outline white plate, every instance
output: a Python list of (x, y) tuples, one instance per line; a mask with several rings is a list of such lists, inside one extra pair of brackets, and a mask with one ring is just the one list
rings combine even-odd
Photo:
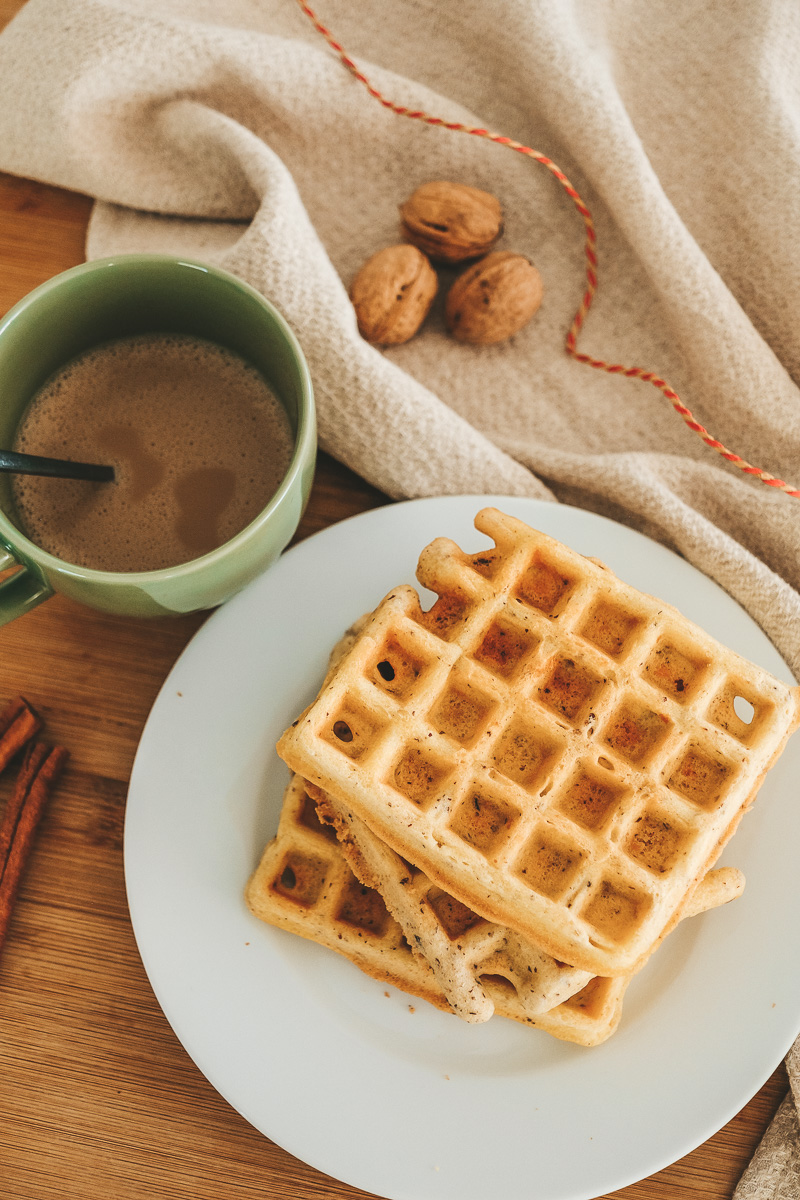
[(599, 556), (629, 583), (672, 602), (713, 635), (790, 683), (792, 676), (762, 632), (725, 593), (682, 559), (635, 532), (582, 510), (525, 499), (456, 496), (395, 504), (345, 521), (303, 542), (208, 620), (180, 658), (153, 706), (134, 765), (125, 826), (125, 870), (134, 931), (153, 990), (182, 1044), (215, 1088), (256, 1128), (301, 1159), (340, 1180), (393, 1200), (586, 1200), (650, 1175), (705, 1141), (751, 1098), (782, 1059), (800, 1026), (800, 957), (792, 952), (800, 919), (796, 858), (800, 837), (800, 736), (793, 738), (722, 860), (744, 868), (749, 883), (740, 901), (681, 925), (630, 987), (619, 1032), (602, 1047), (584, 1050), (501, 1019), (472, 1027), (371, 980), (339, 956), (253, 919), (241, 898), (245, 882), (274, 828), (288, 772), (273, 750), (278, 736), (315, 694), (331, 647), (347, 625), (399, 582), (413, 582), (418, 552), (436, 535), (448, 535), (470, 552), (489, 544), (471, 525), (478, 508), (493, 503), (587, 554)]

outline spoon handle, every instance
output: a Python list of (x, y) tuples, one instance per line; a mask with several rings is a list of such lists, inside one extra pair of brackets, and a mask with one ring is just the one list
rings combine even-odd
[(0, 448), (0, 471), (7, 471), (22, 474), (48, 476), (104, 482), (114, 481), (114, 468), (110, 466), (84, 463), (19, 453)]

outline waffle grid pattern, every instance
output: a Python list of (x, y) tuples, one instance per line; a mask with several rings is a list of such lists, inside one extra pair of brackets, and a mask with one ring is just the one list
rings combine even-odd
[(513, 988), (522, 1012), (530, 1018), (548, 1011), (583, 989), (590, 981), (591, 975), (552, 958), (507, 928), (485, 920), (437, 886), (424, 873), (407, 862), (374, 836), (357, 817), (313, 785), (306, 785), (322, 819), (335, 828), (344, 857), (358, 879), (377, 890), (404, 931), (407, 939), (430, 965), (455, 1014), (472, 1024), (489, 1019), (495, 1011), (490, 985)]
[(721, 646), (670, 607), (620, 582), (609, 570), (496, 510), (482, 510), (474, 523), (496, 543), (494, 549), (469, 556), (447, 539), (437, 539), (420, 556), (418, 580), (439, 597), (425, 613), (414, 590), (404, 586), (390, 592), (314, 705), (282, 738), (278, 749), (289, 765), (348, 805), (379, 837), (477, 913), (517, 930), (556, 958), (595, 974), (613, 975), (637, 969), (676, 920), (690, 890), (716, 858), (798, 719), (797, 692)]
[[(321, 823), (301, 778), (293, 776), (286, 790), (276, 836), (266, 847), (245, 891), (249, 908), (260, 920), (311, 940), (343, 955), (369, 975), (448, 1011), (452, 1011), (428, 964), (412, 952), (400, 926), (388, 912), (379, 893), (363, 885), (350, 871), (332, 828)], [(566, 1002), (532, 1018), (521, 1007), (513, 989), (503, 986), (501, 979), (487, 982), (495, 1011), (500, 1015), (537, 1027), (560, 1039), (588, 1046), (599, 1044), (612, 1034), (618, 1025), (627, 979), (592, 979)]]

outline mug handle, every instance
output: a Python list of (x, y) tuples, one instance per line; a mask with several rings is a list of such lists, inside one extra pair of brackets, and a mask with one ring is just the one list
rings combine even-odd
[[(27, 612), (51, 596), (54, 592), (43, 580), (27, 567), (22, 566), (14, 574), (0, 583), (0, 626), (6, 624)], [(18, 563), (10, 552), (0, 552), (0, 572)]]

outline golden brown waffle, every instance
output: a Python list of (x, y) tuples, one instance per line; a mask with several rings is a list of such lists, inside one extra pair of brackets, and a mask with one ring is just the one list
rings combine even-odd
[[(516, 993), (517, 1004), (525, 1015), (533, 1018), (552, 1009), (583, 989), (593, 976), (552, 958), (507, 928), (486, 921), (432, 883), (430, 879), (378, 840), (356, 816), (313, 785), (306, 784), (307, 794), (315, 801), (320, 819), (335, 828), (344, 857), (357, 878), (380, 893), (389, 911), (400, 925), (411, 947), (428, 962), (453, 1011), (467, 1022), (483, 1022), (494, 1014), (494, 1002), (485, 980), (495, 983), (501, 980)], [(728, 867), (711, 871), (689, 897), (682, 915), (692, 915), (734, 900), (744, 890), (745, 878), (739, 869)]]
[[(261, 920), (321, 944), (346, 957), (371, 977), (425, 1000), (444, 1011), (453, 1011), (429, 964), (411, 950), (401, 928), (388, 911), (379, 893), (363, 885), (350, 870), (332, 828), (321, 823), (302, 780), (294, 775), (286, 789), (276, 837), (267, 845), (257, 868), (247, 884), (246, 898), (251, 911)], [(626, 976), (612, 979), (590, 978), (582, 989), (551, 1010), (532, 1017), (526, 1013), (507, 975), (484, 976), (482, 983), (497, 1014), (540, 1029), (560, 1039), (591, 1047), (604, 1041), (616, 1030), (621, 1014), (623, 997), (629, 981)], [(695, 891), (687, 916), (721, 904), (739, 893), (743, 882), (739, 873), (729, 868), (711, 872)]]
[[(550, 1010), (585, 987), (593, 976), (556, 960), (510, 930), (487, 921), (432, 884), (429, 878), (373, 835), (358, 818), (316, 786), (305, 783), (307, 793), (314, 801), (321, 820), (335, 829), (346, 861), (358, 879), (379, 892), (385, 904), (402, 929), (409, 944), (430, 966), (453, 1011), (464, 1020), (477, 1023), (489, 1019), (494, 1014), (494, 1003), (483, 981), (485, 976), (497, 983), (502, 979), (516, 991), (518, 1002), (526, 1016), (533, 1017)], [(327, 683), (371, 616), (368, 612), (355, 621), (330, 652)]]
[(246, 889), (246, 901), (255, 915), (269, 923), (341, 951), (367, 973), (401, 988), (410, 981), (415, 994), (422, 995), (428, 989), (433, 1003), (437, 994), (431, 973), (424, 964), (404, 965), (407, 958), (413, 958), (401, 929), (390, 917), (379, 895), (364, 887), (353, 875), (341, 854), (333, 828), (322, 824), (300, 778), (293, 776), (285, 792), (276, 836), (268, 845)]
[[(246, 899), (251, 910), (259, 919), (318, 943), (346, 957), (367, 974), (446, 1011), (452, 1011), (428, 964), (412, 952), (399, 925), (388, 912), (379, 893), (359, 883), (345, 861), (332, 828), (321, 824), (301, 779), (294, 775), (287, 788), (276, 836), (266, 847), (258, 867), (247, 884)], [(606, 1040), (618, 1026), (627, 979), (592, 979), (582, 991), (550, 1012), (528, 1019), (516, 1000), (516, 993), (500, 978), (486, 982), (498, 1014), (542, 1029), (558, 1038), (590, 1047)]]
[(413, 588), (400, 585), (383, 600), (313, 704), (282, 737), (277, 748), (289, 766), (351, 810), (376, 836), (463, 904), (488, 920), (510, 927), (558, 960), (602, 976), (635, 972), (681, 915), (681, 906), (718, 856), (800, 718), (799, 692), (727, 649), (671, 607), (621, 582), (610, 570), (494, 509), (484, 509), (474, 523), (496, 543), (489, 551), (468, 555), (447, 539), (437, 539), (421, 555), (417, 578), (439, 598), (425, 613)]
[(485, 920), (437, 886), (422, 871), (408, 863), (377, 838), (353, 813), (310, 783), (306, 791), (315, 800), (320, 818), (336, 829), (343, 855), (357, 878), (380, 893), (387, 907), (401, 926), (410, 945), (426, 959), (455, 1013), (468, 1022), (483, 1022), (492, 1016), (495, 1005), (483, 979), (505, 979), (516, 993), (521, 1010), (531, 1018), (548, 1011), (587, 985), (592, 975), (559, 962), (507, 928)]

